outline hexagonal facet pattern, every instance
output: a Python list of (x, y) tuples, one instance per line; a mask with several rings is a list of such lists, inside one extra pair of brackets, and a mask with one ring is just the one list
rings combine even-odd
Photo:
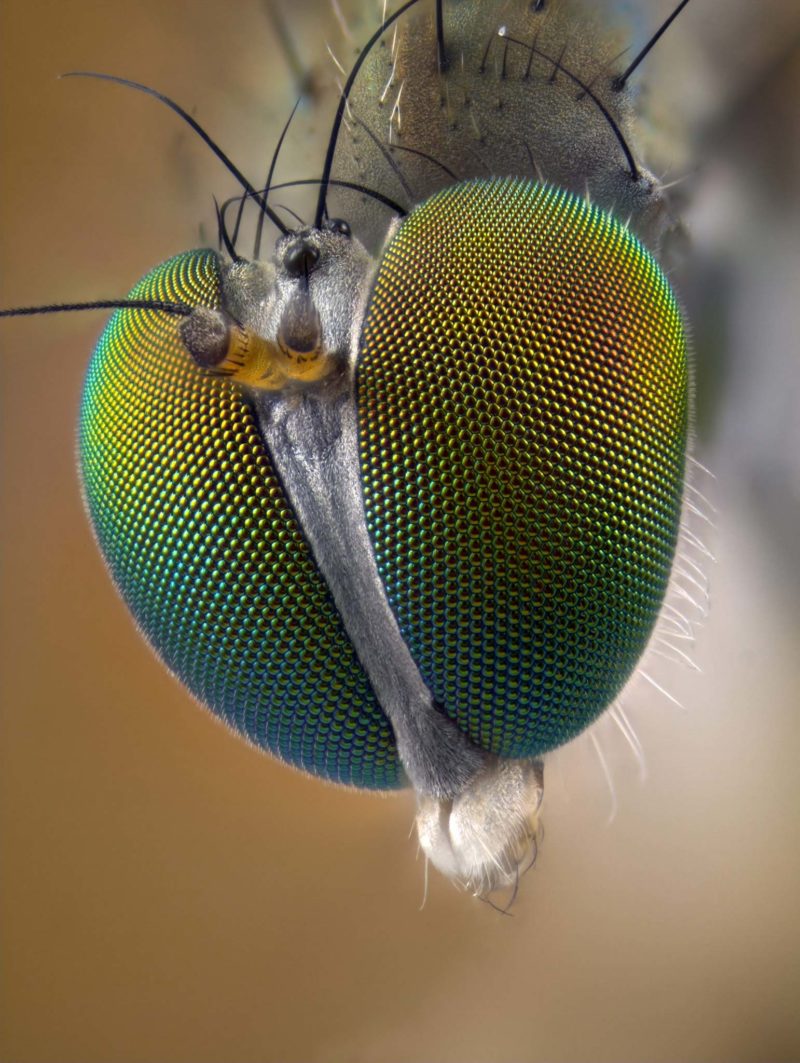
[[(299, 767), (334, 780), (380, 789), (400, 785), (402, 776), (390, 726), (377, 703), (271, 465), (253, 412), (238, 386), (209, 376), (193, 364), (179, 337), (178, 318), (162, 313), (128, 309), (115, 312), (98, 344), (87, 375), (80, 422), (79, 454), (87, 504), (98, 542), (117, 585), (148, 641), (167, 665), (201, 701), (251, 741)], [(130, 297), (219, 306), (218, 258), (213, 252), (191, 252), (172, 259), (146, 275)]]
[(411, 652), (444, 711), (481, 746), (505, 756), (531, 756), (558, 746), (578, 733), (613, 700), (641, 656), (661, 605), (670, 573), (679, 524), (688, 418), (687, 350), (681, 314), (665, 277), (645, 248), (608, 214), (563, 191), (516, 178), (458, 184), (435, 195), (406, 218), (383, 256), (366, 316), (357, 379), (362, 482), (369, 529), (382, 579)]

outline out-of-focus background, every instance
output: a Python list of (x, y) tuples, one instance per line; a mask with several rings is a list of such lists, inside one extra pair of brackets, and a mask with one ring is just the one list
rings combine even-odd
[[(652, 57), (650, 108), (675, 146), (675, 179), (688, 171), (690, 263), (676, 278), (693, 322), (698, 361), (700, 457), (718, 476), (698, 483), (717, 507), (711, 616), (694, 652), (703, 674), (668, 668), (668, 686), (685, 711), (640, 682), (626, 703), (648, 757), (647, 782), (610, 723), (597, 731), (616, 786), (616, 819), (592, 743), (584, 738), (556, 756), (548, 769), (544, 844), (508, 918), (432, 876), (425, 908), (408, 795), (384, 797), (342, 790), (309, 779), (250, 749), (196, 707), (142, 643), (106, 575), (83, 515), (74, 466), (75, 424), (84, 368), (103, 321), (95, 314), (1, 322), (2, 590), (0, 656), (0, 1058), (11, 1063), (255, 1063), (259, 1061), (786, 1061), (800, 1059), (800, 771), (800, 311), (800, 17), (795, 0), (695, 0)], [(260, 3), (6, 1), (0, 10), (2, 153), (0, 306), (120, 296), (151, 266), (214, 235), (210, 196), (235, 190), (192, 134), (153, 101), (100, 83), (55, 80), (66, 69), (94, 69), (136, 78), (167, 91), (195, 113), (250, 174), (261, 173), (297, 88)], [(326, 36), (348, 58), (327, 2), (283, 4), (300, 61), (323, 55)], [(322, 157), (310, 117), (301, 115), (292, 148), (295, 171), (317, 172)], [(644, 0), (631, 6), (644, 26), (655, 26), (671, 5)], [(699, 130), (696, 144), (681, 144), (683, 120)]]

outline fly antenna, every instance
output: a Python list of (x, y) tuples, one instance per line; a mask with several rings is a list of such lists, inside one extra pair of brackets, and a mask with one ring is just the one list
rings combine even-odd
[[(327, 183), (331, 187), (345, 188), (357, 192), (378, 202), (394, 212), (398, 217), (405, 217), (408, 213), (407, 209), (389, 197), (378, 191), (355, 182), (329, 178)], [(309, 178), (307, 179), (297, 179), (273, 185), (272, 191), (303, 186), (319, 186), (322, 178)], [(222, 205), (221, 210), (223, 218), (232, 205), (238, 202), (241, 197), (235, 196), (225, 201)], [(245, 196), (251, 194), (246, 192)]]
[[(405, 217), (409, 213), (406, 209), (394, 200), (380, 192), (355, 182), (328, 178), (327, 184), (331, 187), (345, 188), (362, 194), (382, 204), (401, 217)], [(289, 181), (273, 186), (274, 190), (303, 185), (318, 185), (322, 182), (320, 178)]]
[(143, 84), (116, 76), (97, 72), (74, 71), (60, 76), (64, 78), (73, 77), (91, 78), (108, 81), (154, 97), (176, 113), (185, 121), (212, 151), (234, 177), (246, 192), (256, 200), (262, 212), (266, 214), (284, 236), (289, 231), (278, 215), (271, 209), (242, 173), (192, 116), (173, 100), (156, 90)]
[(376, 44), (389, 27), (410, 8), (416, 4), (419, 0), (408, 0), (394, 13), (386, 17), (358, 56), (353, 66), (341, 93), (337, 110), (332, 127), (322, 174), (314, 226), (320, 229), (324, 217), (327, 212), (327, 192), (329, 185), (333, 184), (330, 179), (339, 134), (350, 93), (362, 66)]
[(302, 228), (306, 228), (307, 224), (301, 216), (294, 210), (286, 204), (277, 204), (278, 208), (291, 215), (298, 223)]
[(193, 309), (190, 305), (182, 303), (161, 301), (132, 299), (103, 300), (75, 303), (54, 304), (6, 309), (0, 309), (0, 318), (29, 316), (65, 312), (116, 309), (134, 309), (158, 311), (178, 316), (189, 316)]
[[(281, 132), (271, 159), (264, 190), (264, 198), (265, 204), (268, 197), (279, 155), (289, 128), (301, 101), (302, 97), (298, 97), (286, 122)], [(264, 212), (260, 212), (258, 219), (254, 249), (254, 259), (259, 259), (263, 230)]]
[(448, 66), (448, 62), (446, 53), (444, 29), (444, 0), (436, 0), (436, 23), (437, 53), (438, 67), (440, 74), (445, 72)]
[[(220, 247), (224, 246), (227, 252), (233, 261), (241, 261), (241, 257), (237, 254), (235, 246), (236, 230), (234, 230), (234, 234), (233, 241), (229, 236), (222, 211), (216, 197), (212, 197), (214, 204), (216, 214), (218, 231), (218, 242)], [(244, 197), (240, 197), (240, 213), (237, 219), (237, 229), (241, 215), (241, 205), (244, 201)]]
[[(229, 239), (234, 248), (238, 240), (240, 227), (243, 217), (244, 206), (247, 201), (247, 194), (242, 194), (234, 198), (239, 199), (239, 207), (234, 225), (232, 234), (230, 234)], [(219, 223), (224, 224), (223, 218)], [(259, 217), (263, 216), (260, 212)]]
[(690, 0), (681, 0), (668, 18), (662, 24), (631, 62), (622, 74), (613, 79), (612, 84), (614, 91), (621, 91), (625, 86), (629, 78), (673, 22), (687, 5)]

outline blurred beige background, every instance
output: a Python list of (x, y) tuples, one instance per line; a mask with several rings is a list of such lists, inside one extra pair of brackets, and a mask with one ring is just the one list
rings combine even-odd
[[(702, 149), (682, 154), (702, 163), (689, 220), (695, 240), (694, 264), (679, 278), (697, 338), (702, 458), (717, 472), (712, 613), (695, 654), (704, 674), (671, 671), (668, 688), (688, 707), (684, 713), (639, 685), (627, 703), (649, 759), (644, 785), (621, 738), (607, 725), (598, 732), (616, 782), (619, 813), (608, 826), (609, 798), (590, 742), (581, 739), (548, 769), (544, 845), (509, 919), (432, 877), (425, 909), (407, 795), (385, 798), (340, 790), (304, 777), (248, 748), (197, 708), (154, 660), (114, 594), (84, 520), (74, 469), (75, 422), (84, 368), (103, 321), (96, 315), (63, 316), (1, 323), (2, 603), (0, 650), (0, 1058), (15, 1063), (256, 1063), (262, 1061), (785, 1061), (800, 1059), (800, 837), (800, 604), (800, 369), (798, 365), (800, 16), (793, 0), (751, 4), (697, 0), (657, 55), (666, 123), (690, 112), (702, 133)], [(118, 296), (160, 259), (201, 243), (197, 222), (212, 223), (210, 194), (233, 191), (223, 171), (180, 124), (150, 100), (102, 84), (55, 81), (58, 72), (84, 68), (113, 72), (157, 85), (194, 111), (250, 173), (260, 173), (296, 92), (259, 3), (5, 1), (0, 10), (2, 98), (1, 305)], [(307, 1), (286, 4), (302, 55), (320, 55), (330, 9)], [(318, 168), (318, 155), (302, 158), (310, 133), (301, 120), (294, 149), (299, 169)], [(641, 2), (647, 24), (670, 5)]]

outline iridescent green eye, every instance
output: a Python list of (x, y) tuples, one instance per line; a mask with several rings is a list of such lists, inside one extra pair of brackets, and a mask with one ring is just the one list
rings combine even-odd
[[(686, 341), (680, 314), (666, 280), (648, 252), (611, 217), (570, 194), (522, 179), (455, 184), (418, 207), (400, 224), (376, 268), (356, 354), (354, 387), (360, 488), (377, 571), (408, 650), (441, 712), (481, 749), (506, 757), (531, 757), (569, 740), (602, 711), (623, 685), (647, 642), (665, 592), (677, 536), (687, 427)], [(90, 365), (81, 416), (80, 457), (88, 508), (111, 573), (149, 642), (195, 696), (256, 744), (315, 774), (366, 787), (401, 786), (403, 775), (392, 730), (309, 543), (315, 530), (303, 525), (285, 491), (266, 440), (264, 413), (247, 388), (209, 375), (190, 360), (174, 318), (149, 310), (119, 310), (110, 321)], [(132, 296), (219, 308), (226, 288), (216, 254), (194, 251), (169, 261), (143, 278)]]
[(407, 218), (382, 259), (365, 324), (357, 381), (363, 483), (368, 523), (382, 579), (412, 653), (440, 705), (477, 744), (506, 757), (529, 757), (571, 739), (609, 705), (625, 682), (646, 644), (665, 594), (678, 532), (687, 430), (687, 341), (678, 307), (663, 273), (637, 240), (606, 213), (567, 193), (521, 179), (459, 184), (436, 195)]
[[(86, 500), (98, 542), (115, 581), (145, 636), (166, 664), (202, 702), (251, 741), (302, 768), (337, 781), (378, 788), (399, 786), (401, 775), (389, 723), (378, 706), (273, 469), (251, 406), (239, 386), (207, 375), (190, 361), (173, 317), (151, 311), (121, 310), (114, 314), (97, 347), (88, 371), (80, 420), (79, 453)], [(201, 251), (177, 256), (148, 274), (132, 291), (131, 296), (216, 307), (220, 298), (219, 260), (215, 252)]]

